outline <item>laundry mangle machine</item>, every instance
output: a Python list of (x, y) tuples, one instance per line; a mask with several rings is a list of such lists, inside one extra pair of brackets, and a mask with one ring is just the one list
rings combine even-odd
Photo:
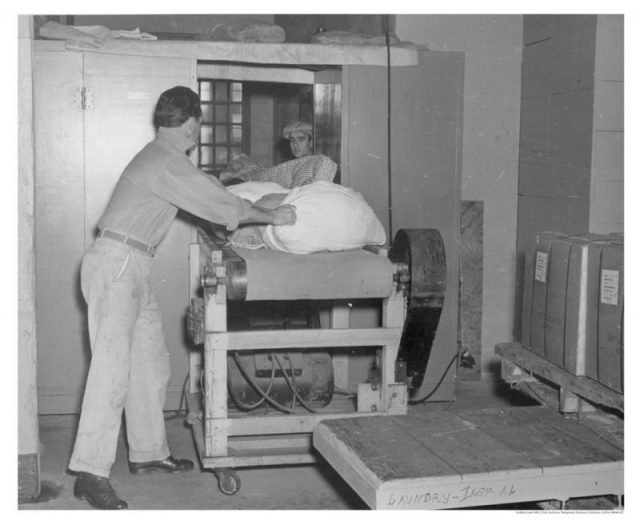
[[(191, 368), (187, 421), (191, 426), (203, 469), (213, 469), (221, 491), (231, 495), (241, 488), (236, 467), (310, 463), (318, 461), (311, 442), (311, 433), (319, 420), (346, 417), (364, 417), (406, 414), (411, 393), (422, 383), (445, 298), (445, 256), (442, 236), (434, 229), (399, 229), (389, 249), (379, 248), (297, 255), (272, 250), (235, 248), (198, 227), (198, 242), (190, 246), (191, 303), (187, 316), (187, 328), (194, 345), (203, 346), (199, 365)], [(379, 299), (382, 317), (379, 328), (350, 328), (345, 315), (331, 313), (330, 328), (321, 328), (314, 305), (355, 299)], [(341, 364), (331, 358), (335, 348), (352, 352), (373, 351), (374, 365), (368, 379), (349, 390), (334, 388), (334, 372)]]

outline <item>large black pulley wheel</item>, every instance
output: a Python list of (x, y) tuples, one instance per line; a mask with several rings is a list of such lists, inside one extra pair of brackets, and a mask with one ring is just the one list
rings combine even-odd
[(409, 267), (410, 283), (408, 294), (408, 308), (400, 344), (397, 360), (405, 364), (410, 397), (414, 398), (421, 394), (420, 389), (424, 379), (444, 302), (446, 283), (446, 259), (443, 239), (437, 229), (400, 229), (395, 236), (388, 255), (392, 262), (405, 264)]

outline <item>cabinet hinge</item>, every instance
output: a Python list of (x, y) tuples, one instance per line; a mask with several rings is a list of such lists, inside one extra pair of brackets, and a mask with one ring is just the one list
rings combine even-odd
[(93, 108), (94, 95), (93, 88), (81, 87), (75, 90), (74, 102), (78, 110), (82, 110), (91, 109)]

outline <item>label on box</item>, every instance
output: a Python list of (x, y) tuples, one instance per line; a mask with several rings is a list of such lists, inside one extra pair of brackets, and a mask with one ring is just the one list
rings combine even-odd
[(618, 305), (618, 300), (619, 276), (619, 271), (615, 270), (609, 270), (603, 269), (601, 273), (601, 281), (600, 298), (602, 304)]
[(535, 272), (535, 281), (546, 282), (547, 266), (548, 258), (548, 254), (544, 252), (536, 251)]

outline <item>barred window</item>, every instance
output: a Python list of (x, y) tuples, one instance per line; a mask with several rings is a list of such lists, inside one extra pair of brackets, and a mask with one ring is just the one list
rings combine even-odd
[(207, 79), (199, 79), (199, 92), (203, 114), (203, 119), (199, 143), (199, 167), (204, 171), (218, 176), (221, 170), (231, 159), (233, 155), (240, 154), (242, 150), (243, 134), (243, 87), (241, 82)]

